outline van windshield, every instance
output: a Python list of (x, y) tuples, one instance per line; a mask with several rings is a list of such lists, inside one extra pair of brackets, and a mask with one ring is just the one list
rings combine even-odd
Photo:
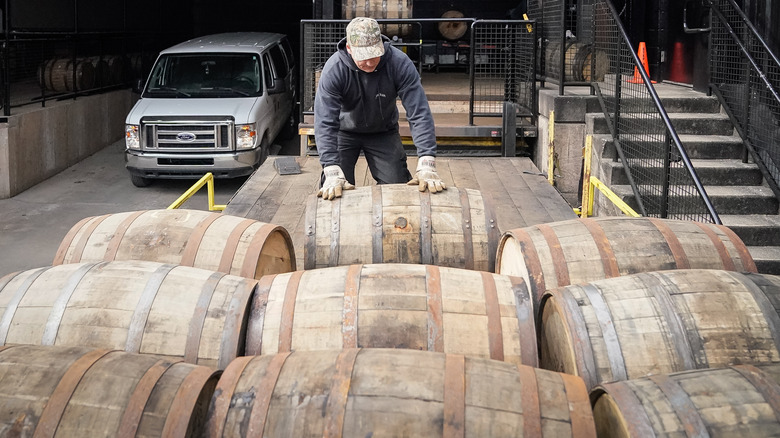
[(143, 97), (203, 98), (245, 97), (262, 95), (263, 89), (260, 60), (256, 54), (226, 54), (222, 53), (210, 54), (197, 53), (199, 54), (174, 54), (161, 56), (153, 68), (148, 84)]

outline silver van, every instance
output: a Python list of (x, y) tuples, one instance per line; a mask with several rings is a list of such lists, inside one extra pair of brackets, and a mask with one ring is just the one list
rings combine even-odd
[(126, 118), (126, 165), (134, 185), (144, 188), (155, 178), (198, 178), (210, 171), (216, 178), (230, 178), (249, 175), (267, 158), (272, 141), (278, 136), (291, 137), (296, 133), (296, 66), (291, 46), (284, 35), (275, 33), (241, 32), (200, 37), (176, 45), (160, 52), (139, 99)]

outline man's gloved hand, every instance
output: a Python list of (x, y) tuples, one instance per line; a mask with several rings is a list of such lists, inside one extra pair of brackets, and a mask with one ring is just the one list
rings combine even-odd
[(432, 156), (423, 156), (418, 159), (418, 162), (416, 172), (412, 180), (408, 182), (408, 185), (418, 185), (419, 191), (423, 192), (427, 189), (432, 193), (436, 193), (446, 189), (446, 185), (437, 174), (435, 166), (435, 158)]
[(325, 167), (323, 170), (325, 177), (325, 179), (320, 189), (317, 194), (317, 196), (327, 200), (331, 200), (342, 196), (342, 191), (353, 189), (356, 187), (347, 181), (341, 168), (337, 165), (331, 165)]

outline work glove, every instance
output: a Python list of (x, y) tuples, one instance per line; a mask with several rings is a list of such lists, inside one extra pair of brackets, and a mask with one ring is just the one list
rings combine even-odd
[(412, 180), (407, 183), (409, 185), (418, 185), (419, 191), (423, 192), (427, 189), (432, 193), (436, 193), (446, 189), (446, 185), (437, 174), (435, 166), (435, 157), (431, 156), (423, 156), (418, 159), (418, 162), (416, 172)]
[(325, 167), (323, 170), (325, 177), (322, 187), (318, 191), (317, 196), (327, 200), (331, 200), (342, 196), (342, 191), (353, 189), (356, 187), (347, 181), (341, 168), (337, 165), (331, 165)]

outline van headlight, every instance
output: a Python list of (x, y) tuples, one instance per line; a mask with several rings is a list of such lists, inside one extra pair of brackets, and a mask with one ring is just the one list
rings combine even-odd
[(257, 134), (254, 124), (247, 124), (245, 125), (238, 125), (236, 128), (236, 149), (238, 150), (253, 149), (256, 145)]
[(139, 125), (131, 125), (127, 124), (125, 131), (126, 135), (125, 136), (126, 148), (129, 149), (140, 150), (141, 148), (139, 129)]

